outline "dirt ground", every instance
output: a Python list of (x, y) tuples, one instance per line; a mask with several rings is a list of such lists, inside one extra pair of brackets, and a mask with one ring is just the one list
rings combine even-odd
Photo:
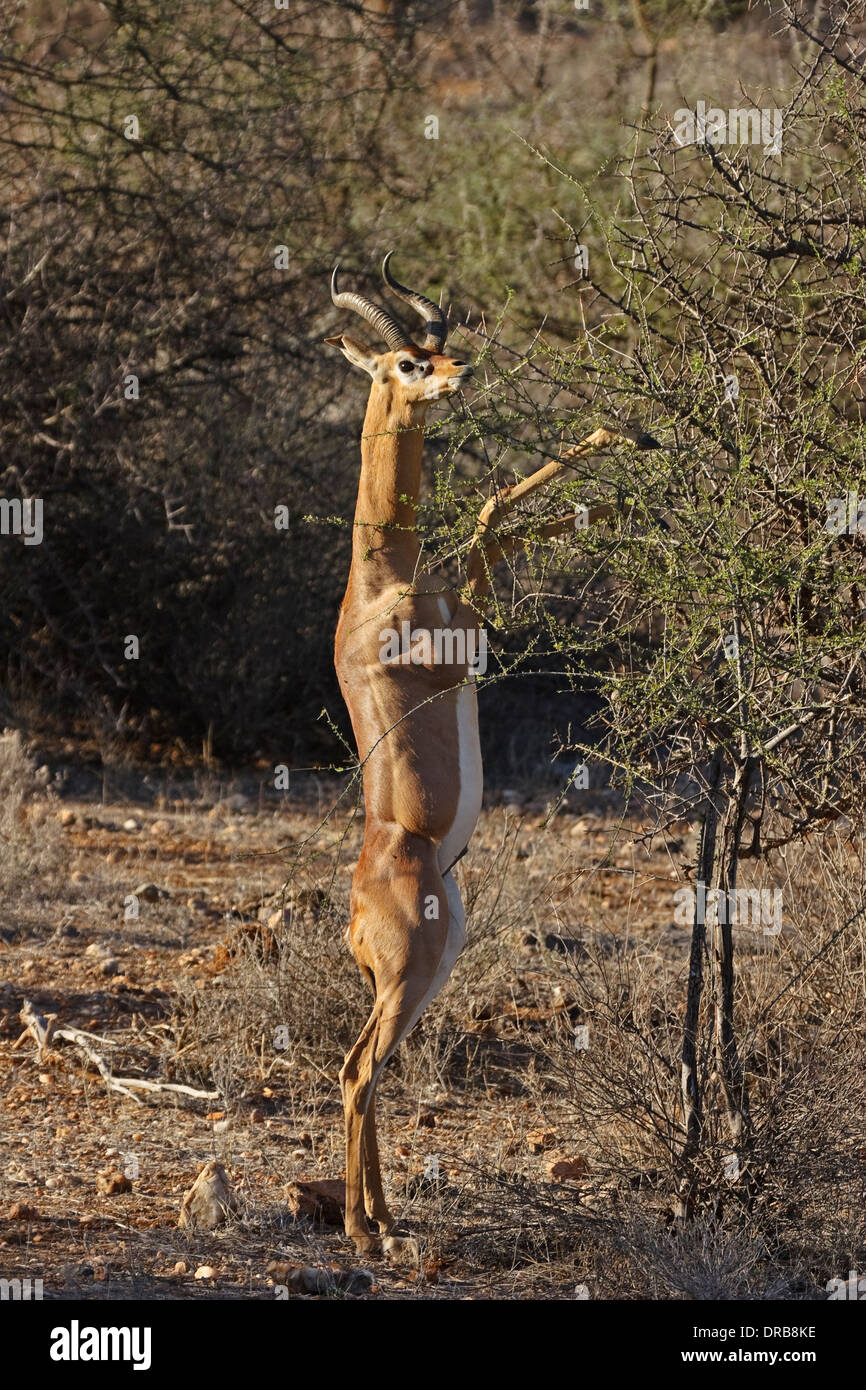
[[(52, 892), (25, 891), (4, 913), (0, 935), (0, 1068), (2, 1072), (0, 1276), (43, 1279), (43, 1297), (187, 1299), (307, 1296), (285, 1286), (295, 1268), (354, 1271), (360, 1266), (339, 1229), (291, 1214), (289, 1184), (343, 1176), (342, 1119), (337, 1073), (346, 1047), (365, 1018), (364, 991), (341, 937), (363, 822), (337, 784), (311, 777), (283, 797), (264, 791), (261, 769), (243, 778), (149, 776), (112, 779), (54, 764), (48, 788), (31, 803), (29, 833), (55, 836), (60, 868)], [(615, 965), (627, 945), (647, 967), (684, 966), (689, 932), (673, 923), (674, 858), (693, 852), (694, 827), (673, 827), (666, 842), (637, 848), (622, 837), (615, 810), (602, 794), (571, 793), (551, 817), (552, 799), (506, 789), (492, 798), (459, 871), (470, 917), (470, 942), (444, 994), (382, 1079), (378, 1120), (387, 1193), (420, 1245), (420, 1263), (401, 1268), (374, 1261), (357, 1291), (328, 1290), (333, 1298), (621, 1298), (625, 1287), (605, 1232), (618, 1200), (608, 1172), (587, 1158), (567, 1092), (544, 1079), (547, 1059), (568, 1057), (563, 1037), (580, 1019), (567, 972), (589, 944)], [(188, 1231), (177, 1227), (182, 1198), (204, 1163), (222, 1162), (238, 1195), (238, 1211), (214, 1231)], [(27, 1000), (40, 1015), (83, 1031), (109, 1074), (201, 1090), (118, 1093), (79, 1047), (67, 1041), (49, 1043), (42, 1054), (18, 1017)], [(653, 1173), (645, 1155), (633, 1153), (631, 1188), (653, 1188)], [(285, 957), (285, 938), (306, 931), (306, 955)], [(662, 1201), (643, 1193), (663, 1230)], [(274, 1040), (282, 1016), (288, 1041)]]

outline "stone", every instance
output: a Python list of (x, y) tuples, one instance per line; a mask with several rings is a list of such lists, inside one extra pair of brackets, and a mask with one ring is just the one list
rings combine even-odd
[(341, 1179), (334, 1180), (322, 1179), (323, 1180), (298, 1181), (290, 1183), (286, 1192), (289, 1208), (296, 1218), (305, 1217), (322, 1224), (341, 1228), (344, 1222), (345, 1202), (345, 1182)]
[(215, 1160), (207, 1163), (198, 1175), (191, 1188), (184, 1193), (178, 1220), (178, 1227), (211, 1230), (224, 1223), (230, 1213), (237, 1210), (238, 1200), (230, 1179), (223, 1165)]
[(537, 1129), (529, 1132), (526, 1136), (526, 1143), (532, 1153), (537, 1154), (543, 1152), (544, 1149), (549, 1148), (556, 1142), (556, 1133), (552, 1130), (547, 1130)]
[(36, 1208), (18, 1200), (10, 1206), (6, 1214), (7, 1219), (11, 1220), (34, 1221), (40, 1219), (40, 1214)]
[(374, 1277), (371, 1271), (364, 1269), (343, 1270), (338, 1268), (303, 1266), (293, 1266), (281, 1261), (272, 1261), (267, 1267), (266, 1272), (275, 1282), (283, 1284), (300, 1294), (315, 1295), (327, 1295), (337, 1290), (356, 1295), (367, 1293), (373, 1287)]
[(97, 1174), (97, 1190), (104, 1195), (115, 1195), (132, 1191), (132, 1181), (117, 1169)]
[(548, 1164), (547, 1169), (548, 1175), (556, 1181), (578, 1180), (586, 1176), (588, 1169), (588, 1164), (585, 1158), (579, 1156), (574, 1158), (555, 1160)]
[(152, 903), (169, 896), (167, 890), (163, 889), (152, 883), (142, 883), (133, 890), (134, 895), (145, 902)]

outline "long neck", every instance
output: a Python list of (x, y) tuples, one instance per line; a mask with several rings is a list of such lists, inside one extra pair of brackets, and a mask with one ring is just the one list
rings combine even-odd
[(423, 441), (423, 408), (400, 400), (391, 385), (373, 383), (364, 423), (361, 445), (362, 462), (353, 534), (353, 564), (378, 558), (403, 569), (408, 564), (410, 577), (420, 550), (416, 529), (417, 502), (420, 488)]

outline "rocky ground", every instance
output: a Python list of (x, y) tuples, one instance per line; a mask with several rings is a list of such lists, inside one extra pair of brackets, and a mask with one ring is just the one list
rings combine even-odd
[[(301, 1297), (550, 1298), (636, 1296), (603, 1234), (625, 1189), (653, 1189), (652, 1158), (622, 1140), (631, 1175), (624, 1186), (596, 1159), (573, 1113), (568, 1085), (554, 1085), (582, 1017), (573, 986), (575, 962), (589, 956), (616, 971), (631, 951), (643, 972), (684, 971), (688, 934), (671, 919), (678, 860), (694, 851), (694, 830), (683, 822), (661, 842), (636, 847), (623, 835), (613, 804), (600, 795), (572, 793), (551, 817), (552, 798), (508, 790), (491, 798), (460, 874), (470, 913), (470, 942), (448, 987), (382, 1081), (379, 1123), (387, 1190), (419, 1245), (419, 1258), (399, 1268), (373, 1261), (365, 1273), (342, 1237), (333, 1201), (344, 1169), (338, 1067), (365, 1014), (364, 991), (342, 941), (351, 872), (360, 846), (363, 820), (339, 786), (314, 779), (280, 799), (260, 788), (255, 775), (221, 783), (216, 776), (97, 786), (91, 777), (53, 774), (22, 811), (21, 836), (51, 843), (52, 881), (30, 881), (4, 909), (0, 937), (0, 1173), (0, 1277), (42, 1278), (45, 1297), (188, 1299)], [(225, 1186), (217, 1225), (178, 1224), (185, 1195), (205, 1166)], [(664, 1229), (667, 1218), (649, 1190), (643, 1203)], [(305, 1184), (332, 1183), (318, 1207)]]

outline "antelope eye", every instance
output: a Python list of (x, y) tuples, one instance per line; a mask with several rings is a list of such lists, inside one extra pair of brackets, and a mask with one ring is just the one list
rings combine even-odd
[(414, 370), (415, 364), (413, 361), (408, 361), (404, 360), (399, 365), (401, 371), (406, 372), (410, 372)]

